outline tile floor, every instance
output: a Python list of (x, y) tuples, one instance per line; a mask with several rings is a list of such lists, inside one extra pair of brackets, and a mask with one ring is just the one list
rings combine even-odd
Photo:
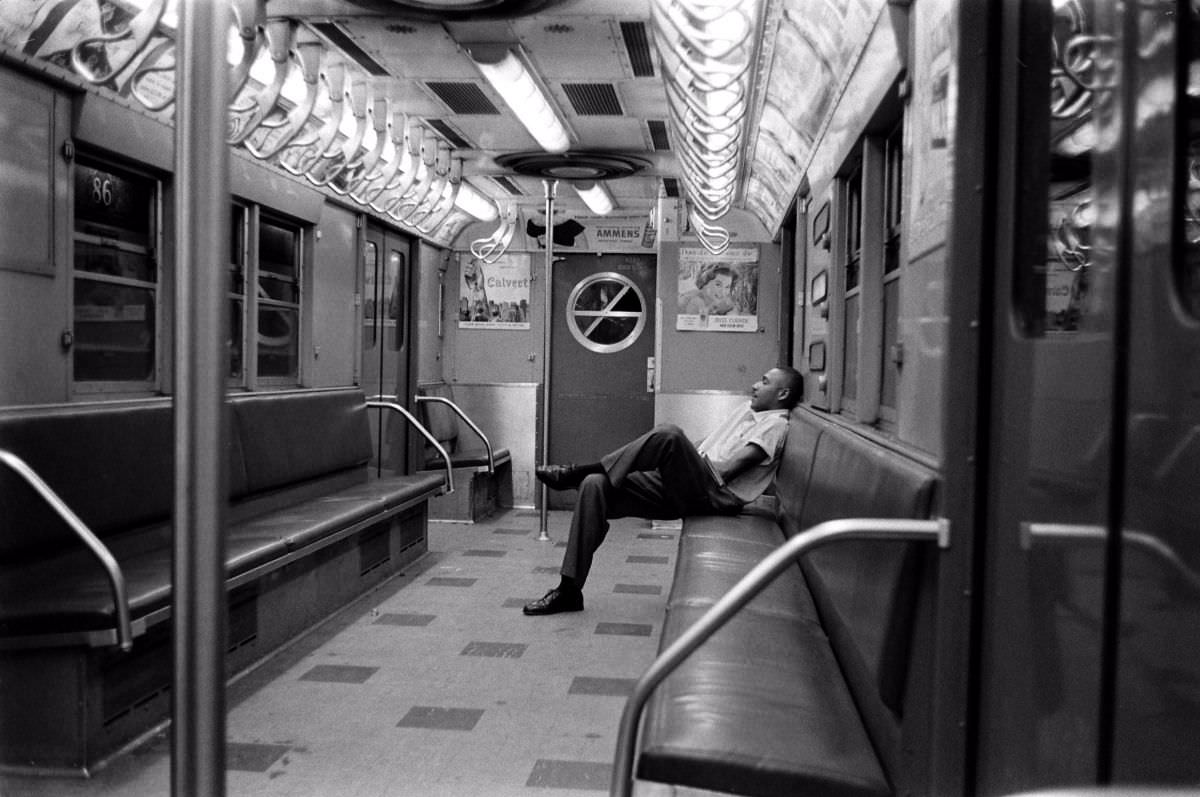
[[(678, 531), (631, 519), (615, 522), (585, 590), (586, 611), (545, 617), (524, 618), (519, 607), (556, 584), (569, 513), (551, 512), (550, 542), (538, 541), (538, 515), (532, 511), (510, 511), (475, 525), (431, 523), (430, 553), (400, 575), (233, 683), (228, 690), (227, 794), (231, 797), (363, 797), (598, 794), (608, 790), (617, 728), (625, 697), (655, 655), (678, 542)], [(88, 782), (0, 777), (0, 796), (116, 795), (146, 797), (169, 794), (169, 743), (164, 733), (102, 770)], [(653, 784), (638, 784), (638, 797), (702, 794)]]

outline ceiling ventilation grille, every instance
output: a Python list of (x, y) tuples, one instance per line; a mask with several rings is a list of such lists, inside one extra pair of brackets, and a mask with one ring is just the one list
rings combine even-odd
[(633, 71), (634, 77), (653, 77), (655, 73), (645, 25), (642, 21), (620, 22), (621, 31)]
[(315, 23), (313, 27), (344, 54), (356, 63), (372, 76), (390, 76), (389, 72), (356, 44), (347, 33), (336, 23)]
[(470, 142), (465, 139), (461, 135), (442, 119), (427, 119), (424, 121), (450, 144), (457, 149), (469, 149), (473, 148)]
[(614, 86), (609, 83), (564, 83), (562, 87), (577, 114), (587, 116), (605, 115), (614, 116), (620, 116), (624, 115)]
[(494, 176), (492, 179), (504, 190), (512, 196), (524, 196), (525, 194), (512, 180), (504, 176)]
[(666, 122), (661, 120), (647, 120), (647, 125), (651, 139), (652, 145), (655, 150), (663, 151), (671, 149)]
[(487, 97), (482, 91), (477, 84), (469, 82), (452, 82), (430, 81), (425, 84), (453, 113), (480, 115), (499, 115), (499, 110)]

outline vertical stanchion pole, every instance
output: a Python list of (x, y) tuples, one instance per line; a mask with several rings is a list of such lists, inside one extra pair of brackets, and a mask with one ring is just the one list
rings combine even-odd
[[(549, 464), (550, 404), (552, 293), (553, 247), (553, 214), (557, 180), (544, 178), (546, 227), (545, 238), (545, 280), (543, 364), (542, 408), (543, 408), (540, 463), (544, 465)], [(549, 490), (545, 484), (540, 484), (540, 506), (539, 541), (547, 541), (551, 539), (548, 533), (548, 510)]]
[(228, 291), (224, 255), (229, 245), (228, 146), (225, 139), (229, 87), (226, 42), (231, 19), (227, 0), (196, 0), (180, 4), (175, 127), (175, 189), (174, 428), (175, 435), (173, 592), (173, 656), (171, 793), (177, 797), (222, 797), (225, 793), (225, 612), (223, 530), (226, 506), (225, 473), (225, 377), (228, 367), (225, 315)]

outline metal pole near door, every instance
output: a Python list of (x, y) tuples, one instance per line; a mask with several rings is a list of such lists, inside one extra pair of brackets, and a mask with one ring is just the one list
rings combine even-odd
[[(552, 179), (544, 179), (546, 228), (545, 237), (545, 280), (543, 370), (542, 397), (542, 424), (541, 447), (539, 461), (544, 466), (549, 464), (550, 403), (552, 292), (553, 248), (553, 212), (557, 181)], [(540, 504), (539, 541), (547, 541), (551, 539), (548, 533), (548, 513), (549, 491), (546, 485), (542, 484), (540, 488)]]

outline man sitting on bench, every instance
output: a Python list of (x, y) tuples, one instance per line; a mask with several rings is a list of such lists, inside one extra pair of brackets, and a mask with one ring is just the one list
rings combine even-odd
[(778, 464), (778, 454), (786, 435), (788, 411), (802, 399), (803, 377), (794, 368), (772, 368), (751, 389), (751, 400), (695, 446), (676, 425), (662, 425), (604, 456), (599, 462), (586, 465), (549, 465), (535, 469), (535, 476), (553, 490), (579, 489), (558, 586), (524, 607), (525, 615), (541, 615), (583, 610), (582, 591), (594, 554), (606, 536), (611, 518), (675, 519), (689, 515), (735, 514), (765, 491), (770, 484)]

